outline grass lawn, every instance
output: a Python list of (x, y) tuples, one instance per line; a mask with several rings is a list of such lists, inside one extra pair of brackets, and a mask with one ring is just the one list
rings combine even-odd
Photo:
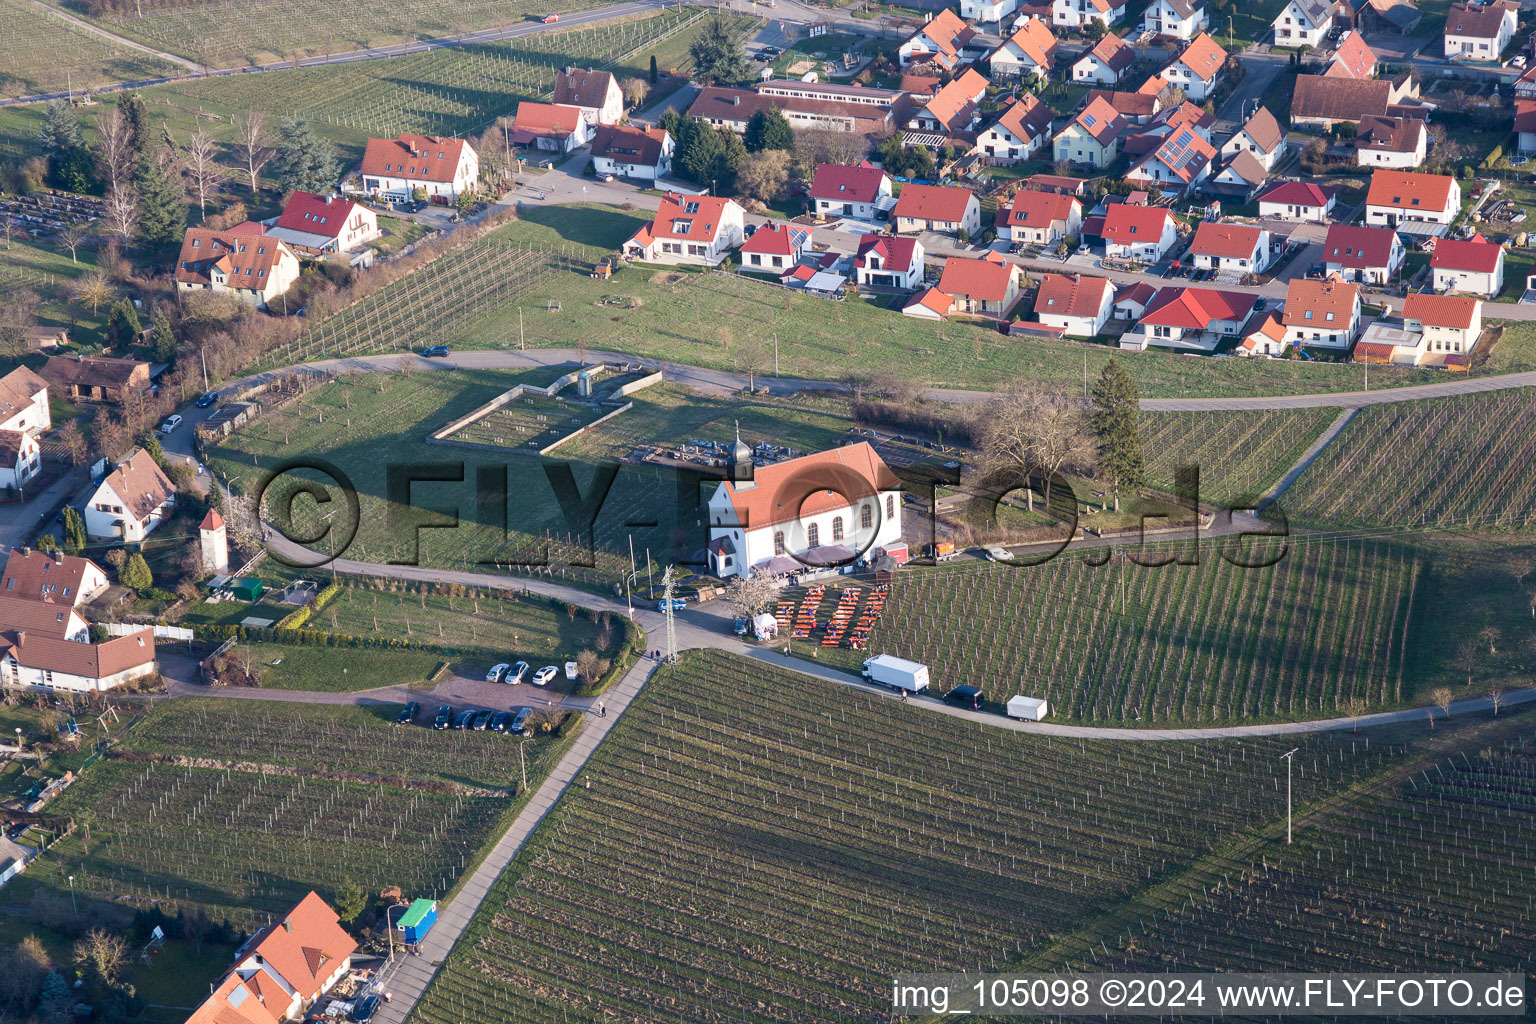
[(263, 687), (272, 689), (335, 692), (349, 692), (416, 683), (426, 680), (443, 661), (442, 655), (432, 652), (352, 648), (333, 648), (269, 642), (244, 644), (252, 656)]
[(514, 220), (492, 233), (490, 239), (549, 246), (571, 243), (602, 251), (615, 251), (642, 226), (649, 223), (652, 217), (645, 211), (626, 211), (604, 204), (576, 204), (569, 205), (529, 206)]
[(381, 234), (379, 238), (368, 245), (382, 256), (388, 256), (418, 240), (429, 233), (429, 228), (417, 221), (381, 215), (377, 218)]

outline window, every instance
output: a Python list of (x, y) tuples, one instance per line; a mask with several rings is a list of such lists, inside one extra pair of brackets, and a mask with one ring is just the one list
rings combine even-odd
[(773, 551), (776, 556), (785, 554), (785, 534), (781, 531), (776, 531), (773, 537)]
[(844, 526), (842, 517), (838, 516), (833, 518), (832, 525), (832, 538), (834, 542), (840, 541), (844, 539)]
[(808, 526), (807, 533), (807, 542), (809, 547), (813, 548), (819, 546), (819, 525), (813, 523)]
[(872, 528), (872, 506), (868, 504), (864, 504), (861, 509), (860, 518), (860, 527), (863, 531)]
[(887, 495), (886, 500), (886, 515), (888, 519), (894, 520), (895, 516), (895, 502), (894, 495)]

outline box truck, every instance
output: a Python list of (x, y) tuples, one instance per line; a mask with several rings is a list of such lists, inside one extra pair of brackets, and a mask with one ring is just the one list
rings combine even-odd
[(1021, 695), (1015, 695), (1009, 699), (1006, 705), (1006, 713), (1008, 717), (1018, 719), (1032, 721), (1040, 721), (1049, 715), (1049, 708), (1048, 703), (1045, 699), (1028, 697)]
[(913, 693), (922, 692), (929, 684), (929, 673), (926, 665), (883, 654), (870, 657), (864, 661), (862, 675), (866, 680), (892, 688)]

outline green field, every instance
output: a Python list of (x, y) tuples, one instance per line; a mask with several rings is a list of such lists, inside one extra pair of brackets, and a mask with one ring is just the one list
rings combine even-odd
[(180, 68), (165, 60), (106, 39), (24, 0), (0, 0), (0, 99), (73, 90), (83, 91), (100, 86), (180, 73)]
[(1492, 529), (1529, 528), (1536, 514), (1536, 390), (1521, 389), (1365, 407), (1299, 478), (1283, 502), (1288, 515), (1299, 523), (1330, 526), (1424, 525)]
[[(394, 704), (371, 709), (186, 698), (158, 705), (98, 764), (48, 808), (49, 814), (74, 819), (81, 827), (0, 893), (0, 906), (9, 910), (41, 895), (57, 895), (71, 873), (82, 905), (102, 901), (138, 909), (201, 904), (214, 917), (248, 930), (291, 905), (312, 887), (325, 892), (352, 880), (373, 891), (392, 883), (418, 895), (446, 894), (523, 800), (515, 795), (521, 767), (515, 740), (492, 732), (436, 731), (423, 724), (393, 727)], [(542, 776), (565, 741), (540, 737), (526, 747), (530, 783)]]
[(432, 652), (314, 647), (283, 643), (257, 642), (236, 646), (248, 651), (263, 688), (307, 691), (348, 692), (424, 682), (443, 661), (441, 656)]
[(1280, 479), (1339, 413), (1331, 409), (1212, 412), (1142, 413), (1141, 432), (1148, 483), (1166, 490), (1172, 490), (1176, 466), (1195, 465), (1200, 469), (1201, 500), (1226, 505), (1234, 498), (1258, 497)]
[(1211, 883), (1210, 865), (1270, 847), (1285, 810), (1285, 767), (1276, 755), (1300, 744), (1295, 798), (1301, 810), (1405, 761), (1401, 743), (1365, 743), (1347, 733), (1199, 743), (1115, 744), (1022, 735), (954, 719), (717, 653), (696, 653), (653, 678), (584, 771), (592, 785), (571, 788), (497, 885), (414, 1014), (424, 1024), (496, 1019), (498, 1007), (516, 1002), (519, 1021), (552, 1022), (663, 1018), (674, 1021), (870, 1021), (887, 1019), (892, 974), (928, 970), (1003, 970), (1033, 949), (1156, 884), (1178, 890), (1175, 903)]

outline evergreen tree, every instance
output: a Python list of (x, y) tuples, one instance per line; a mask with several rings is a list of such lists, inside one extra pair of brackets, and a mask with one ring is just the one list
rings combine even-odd
[(130, 141), (129, 146), (130, 152), (135, 160), (142, 158), (147, 148), (147, 114), (144, 102), (137, 92), (129, 92), (122, 95), (118, 102), (118, 108), (129, 128)]
[(169, 363), (174, 359), (176, 352), (176, 339), (164, 303), (156, 306), (152, 319), (152, 341), (154, 348), (154, 358), (156, 362)]
[(42, 149), (51, 158), (63, 157), (85, 149), (83, 134), (74, 109), (66, 100), (53, 100), (46, 108), (44, 121), (38, 130), (37, 138)]
[(165, 465), (165, 455), (159, 437), (152, 431), (146, 431), (140, 438), (140, 446), (162, 470)]
[(338, 886), (334, 892), (331, 906), (344, 926), (357, 919), (366, 908), (367, 900), (364, 886), (350, 880)]
[(141, 552), (134, 552), (128, 556), (119, 572), (119, 582), (124, 586), (138, 591), (142, 591), (153, 587), (154, 583), (152, 574)]
[(706, 25), (704, 30), (690, 45), (689, 51), (694, 67), (694, 75), (709, 84), (738, 84), (750, 78), (750, 69), (740, 43), (732, 38), (729, 30), (723, 20), (717, 16)]
[(1093, 409), (1091, 415), (1091, 424), (1098, 443), (1101, 471), (1117, 486), (1137, 486), (1142, 482), (1144, 471), (1143, 455), (1139, 430), (1139, 395), (1134, 382), (1115, 359), (1110, 359), (1092, 389)]
[(713, 129), (702, 127), (691, 140), (685, 153), (678, 158), (681, 172), (694, 181), (709, 188), (714, 195), (729, 195), (733, 189), (736, 170), (746, 158), (746, 149), (739, 136), (729, 129)]
[(64, 1024), (73, 1018), (73, 1006), (75, 999), (68, 983), (58, 970), (50, 970), (43, 982), (36, 1013), (37, 1019), (45, 1024)]
[(746, 149), (750, 152), (757, 152), (770, 149), (785, 150), (793, 150), (794, 138), (792, 128), (782, 112), (776, 108), (770, 107), (755, 112), (747, 123), (744, 139)]
[(79, 555), (86, 545), (87, 539), (83, 517), (77, 509), (70, 505), (66, 505), (62, 515), (64, 531), (64, 544), (67, 552), (73, 555)]
[(659, 73), (657, 60), (654, 54), (650, 56), (649, 69), (649, 82), (653, 85), (657, 84), (659, 80)]
[(136, 309), (128, 298), (121, 298), (114, 303), (110, 310), (107, 325), (107, 335), (112, 345), (119, 347), (126, 347), (135, 343), (142, 328)]
[(337, 155), (330, 141), (314, 134), (307, 122), (300, 120), (289, 120), (278, 127), (280, 141), (270, 170), (283, 192), (301, 190), (323, 195), (335, 186), (339, 171)]
[(139, 218), (136, 231), (140, 241), (151, 246), (167, 246), (180, 242), (186, 226), (185, 194), (181, 186), (163, 171), (152, 155), (147, 155), (140, 161), (136, 181), (139, 198)]

